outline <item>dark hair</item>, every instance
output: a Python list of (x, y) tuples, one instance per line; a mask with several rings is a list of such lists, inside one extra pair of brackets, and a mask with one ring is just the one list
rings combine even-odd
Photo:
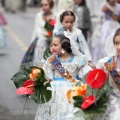
[(55, 7), (54, 6), (54, 1), (52, 0), (48, 0), (50, 7), (51, 8)]
[(75, 15), (72, 11), (68, 10), (66, 11), (64, 11), (60, 16), (60, 22), (62, 22), (65, 16), (73, 16), (74, 18), (74, 22), (75, 20)]
[(114, 37), (113, 38), (113, 42), (115, 45), (115, 40), (116, 36), (120, 36), (120, 28), (118, 28), (115, 33)]
[[(47, 0), (51, 9), (54, 7), (54, 1), (52, 0)], [(41, 0), (41, 1), (42, 1), (43, 0)]]
[(78, 5), (81, 6), (86, 6), (86, 0), (82, 0), (82, 2)]
[(58, 34), (58, 35), (53, 36), (56, 37), (60, 39), (61, 47), (68, 53), (72, 53), (71, 46), (71, 44), (69, 38), (68, 38), (62, 34)]

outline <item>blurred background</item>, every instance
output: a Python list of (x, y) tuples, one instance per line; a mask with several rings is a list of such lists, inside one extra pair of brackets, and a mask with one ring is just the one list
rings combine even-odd
[[(21, 61), (25, 53), (31, 42), (31, 39), (34, 27), (35, 18), (37, 13), (41, 11), (41, 0), (0, 0), (0, 40), (0, 91), (0, 120), (33, 120), (38, 106), (33, 100), (29, 99), (28, 104), (28, 108), (27, 106), (25, 107), (24, 116), (22, 116), (22, 114), (26, 98), (27, 97), (23, 96), (16, 95), (15, 91), (16, 89), (12, 81), (11, 82), (11, 78), (19, 69)], [(98, 43), (93, 41), (95, 41), (95, 35), (100, 36), (101, 34), (100, 26), (102, 26), (102, 24), (100, 20), (100, 14), (102, 7), (106, 2), (108, 0), (86, 0), (87, 6), (89, 8), (90, 12), (90, 17), (92, 25), (92, 33), (88, 34), (88, 38), (87, 42), (90, 49), (92, 52), (95, 48), (95, 47), (94, 43), (95, 43), (97, 44)], [(71, 7), (75, 5), (74, 0), (54, 0), (54, 6), (53, 11), (57, 12), (58, 13), (65, 9), (62, 2), (66, 2), (67, 7), (71, 9), (73, 8)], [(91, 52), (91, 53), (94, 59), (95, 54)], [(98, 33), (95, 33), (95, 32), (97, 28)]]

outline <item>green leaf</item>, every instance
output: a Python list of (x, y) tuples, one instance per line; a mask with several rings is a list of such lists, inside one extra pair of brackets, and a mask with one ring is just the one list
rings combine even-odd
[(79, 107), (79, 109), (84, 100), (83, 97), (79, 96), (75, 96), (73, 97), (74, 103), (74, 107)]
[(11, 79), (14, 83), (17, 89), (18, 88), (20, 87), (23, 86), (24, 82), (29, 79), (30, 79), (28, 74), (24, 71), (19, 71), (21, 72), (17, 72)]
[(44, 26), (44, 28), (48, 31), (53, 31), (54, 27), (55, 26), (52, 26), (49, 24), (50, 20), (48, 22), (47, 20)]
[(27, 67), (22, 68), (29, 74), (32, 72), (31, 68)]
[(35, 88), (35, 94), (31, 95), (32, 98), (36, 103), (41, 104), (48, 102), (51, 98), (52, 96), (52, 91), (48, 90), (47, 91), (47, 87), (50, 87), (50, 84), (48, 84), (45, 86), (42, 84), (41, 86), (37, 86), (37, 88)]

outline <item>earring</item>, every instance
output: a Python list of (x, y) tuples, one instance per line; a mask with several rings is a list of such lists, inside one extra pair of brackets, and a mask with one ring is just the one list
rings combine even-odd
[(63, 50), (62, 48), (61, 53), (64, 54), (65, 52), (64, 48)]

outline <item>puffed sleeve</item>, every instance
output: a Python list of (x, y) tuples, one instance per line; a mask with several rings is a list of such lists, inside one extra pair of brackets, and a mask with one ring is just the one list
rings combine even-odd
[(87, 73), (91, 70), (93, 69), (88, 65), (87, 58), (85, 57), (81, 58), (80, 57), (78, 64), (79, 62), (78, 67), (78, 77), (81, 78)]
[(44, 73), (45, 71), (46, 78), (53, 80), (54, 78), (54, 71), (49, 61), (48, 60), (44, 63), (43, 67)]
[(96, 67), (97, 68), (99, 68), (105, 71), (106, 72), (107, 72), (104, 64), (106, 63), (104, 62), (106, 62), (111, 58), (108, 57), (106, 57), (101, 59), (97, 62)]

